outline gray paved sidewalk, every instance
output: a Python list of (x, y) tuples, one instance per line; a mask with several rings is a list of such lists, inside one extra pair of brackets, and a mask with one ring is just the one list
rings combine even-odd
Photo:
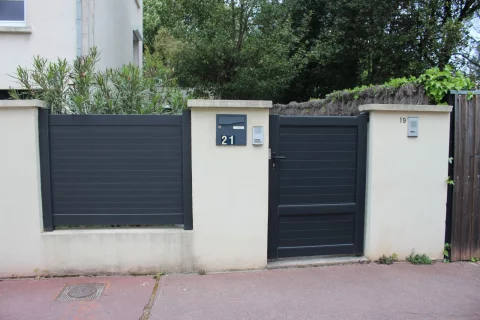
[[(480, 320), (480, 264), (467, 263), (441, 264), (430, 266), (417, 266), (401, 263), (387, 266), (369, 264), (223, 274), (197, 275), (169, 275), (161, 277), (160, 286), (149, 319), (158, 320), (277, 319), (391, 319), (395, 320), (424, 319), (447, 319)], [(9, 280), (0, 281), (0, 320), (136, 320), (141, 318), (145, 310), (149, 310), (149, 302), (155, 287), (155, 280), (150, 277), (93, 277)], [(98, 301), (64, 302), (54, 301), (65, 284), (105, 283), (107, 287)]]
[(227, 274), (162, 276), (159, 290), (150, 319), (155, 320), (226, 319), (230, 320), (243, 319), (396, 319), (402, 320), (417, 319), (457, 319), (480, 320), (480, 265), (471, 263), (437, 264), (430, 266), (418, 266), (402, 263), (386, 266), (373, 263), (361, 265), (353, 265)]
[[(0, 281), (0, 320), (133, 320), (138, 320), (143, 314), (145, 306), (149, 301), (155, 282), (152, 276), (146, 277), (86, 277), (64, 278), (53, 278), (36, 280), (32, 279), (25, 279)], [(93, 301), (81, 301), (61, 302), (55, 300), (66, 284), (86, 284), (89, 283), (101, 283), (107, 285), (99, 300)]]

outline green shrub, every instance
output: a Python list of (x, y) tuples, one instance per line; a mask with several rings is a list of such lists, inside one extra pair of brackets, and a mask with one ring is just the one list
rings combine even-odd
[(390, 265), (397, 261), (398, 261), (398, 257), (394, 252), (393, 254), (389, 256), (383, 255), (378, 259), (377, 263), (382, 264)]
[(413, 250), (412, 253), (408, 256), (406, 258), (407, 261), (413, 264), (417, 265), (432, 264), (432, 261), (427, 255), (423, 254), (415, 254), (415, 252)]
[(96, 48), (92, 48), (87, 56), (78, 57), (70, 66), (64, 58), (51, 62), (36, 55), (33, 60), (33, 68), (29, 69), (19, 66), (14, 76), (21, 85), (22, 90), (10, 90), (10, 96), (14, 99), (39, 99), (45, 101), (50, 108), (52, 113), (59, 114), (148, 114), (179, 113), (185, 108), (188, 97), (179, 89), (169, 69), (165, 67), (147, 52), (144, 57), (144, 64), (143, 69), (133, 64), (128, 64), (116, 69), (109, 69), (99, 72), (95, 67), (100, 58)]
[(427, 70), (424, 74), (420, 75), (416, 82), (422, 85), (427, 93), (432, 103), (438, 104), (442, 104), (445, 96), (452, 90), (469, 90), (473, 89), (475, 85), (469, 78), (465, 77), (463, 73), (459, 71), (453, 72), (452, 66), (446, 65), (443, 71), (436, 67)]
[(375, 85), (361, 86), (350, 89), (336, 91), (326, 95), (326, 99), (335, 101), (341, 99), (345, 96), (346, 93), (352, 94), (355, 100), (359, 99), (362, 93), (372, 88), (377, 88), (378, 92), (381, 89), (392, 89), (392, 93), (401, 87), (409, 84), (422, 86), (428, 96), (431, 103), (436, 104), (442, 104), (445, 96), (452, 90), (470, 90), (474, 88), (474, 83), (461, 72), (459, 71), (454, 72), (451, 66), (447, 65), (442, 71), (437, 67), (432, 68), (427, 70), (417, 78), (413, 76), (409, 77), (395, 78), (388, 81), (381, 85)]
[(444, 248), (444, 252), (443, 250), (444, 256), (444, 260), (442, 261), (446, 263), (450, 262), (450, 255), (451, 245), (449, 243), (445, 243)]

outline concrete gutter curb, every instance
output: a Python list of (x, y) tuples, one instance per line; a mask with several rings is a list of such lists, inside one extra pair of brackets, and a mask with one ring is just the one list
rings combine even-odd
[(348, 264), (367, 263), (371, 261), (364, 257), (331, 257), (327, 258), (317, 257), (304, 257), (300, 259), (296, 258), (279, 260), (267, 263), (267, 270), (279, 269), (292, 268), (301, 268), (322, 266), (343, 265)]

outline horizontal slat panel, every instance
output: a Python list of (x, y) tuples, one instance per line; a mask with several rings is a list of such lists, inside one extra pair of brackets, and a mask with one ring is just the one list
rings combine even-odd
[[(287, 223), (314, 222), (335, 222), (340, 221), (345, 222), (345, 221), (353, 223), (354, 219), (354, 212), (351, 210), (345, 213), (342, 212), (338, 213), (332, 210), (329, 214), (324, 214), (321, 212), (316, 215), (309, 214), (303, 215), (298, 215), (293, 212), (293, 214), (287, 215), (284, 213), (282, 213), (279, 220), (281, 223), (285, 223), (285, 226), (288, 227)], [(335, 206), (344, 207), (348, 207), (348, 205), (306, 205), (304, 206), (280, 206), (279, 209), (298, 207), (326, 207)]]
[(140, 181), (136, 182), (135, 181), (121, 182), (99, 182), (95, 181), (85, 182), (70, 182), (72, 183), (54, 182), (53, 187), (54, 191), (58, 189), (72, 190), (79, 189), (86, 189), (109, 190), (121, 190), (138, 188), (139, 189), (145, 189), (149, 188), (160, 189), (164, 188), (171, 189), (178, 189), (181, 183), (179, 179), (175, 179), (171, 181), (158, 181), (158, 180), (151, 182)]
[(319, 151), (308, 151), (288, 152), (282, 151), (277, 155), (284, 156), (288, 159), (281, 161), (283, 162), (287, 162), (291, 160), (314, 160), (323, 161), (327, 160), (334, 161), (356, 161), (356, 152), (349, 152), (345, 151), (339, 152), (325, 151), (327, 152)]
[(86, 215), (90, 216), (101, 215), (112, 215), (116, 216), (127, 215), (151, 215), (174, 214), (183, 214), (179, 208), (175, 207), (170, 207), (166, 206), (163, 208), (134, 208), (136, 209), (128, 208), (111, 209), (103, 208), (90, 208), (92, 209), (78, 208), (68, 209), (56, 210), (54, 216), (59, 215)]
[(352, 135), (357, 135), (357, 127), (319, 127), (311, 126), (299, 127), (287, 126), (280, 128), (280, 141), (285, 142), (284, 138), (287, 136), (300, 135), (300, 136), (309, 135)]
[(285, 169), (289, 170), (294, 169), (301, 169), (305, 170), (310, 169), (356, 169), (356, 161), (323, 161), (291, 160), (286, 161), (284, 160), (280, 160), (276, 162), (281, 170)]
[(353, 244), (353, 236), (348, 236), (346, 237), (329, 237), (313, 238), (291, 239), (280, 239), (279, 244), (280, 247), (308, 246), (334, 245)]
[(345, 244), (341, 245), (320, 246), (300, 247), (278, 247), (278, 258), (286, 257), (307, 256), (323, 255), (344, 254), (354, 254), (354, 244)]
[(350, 194), (355, 193), (355, 185), (349, 186), (334, 186), (312, 187), (286, 187), (280, 186), (280, 195), (315, 195), (313, 194), (321, 195), (344, 194)]
[(333, 186), (337, 186), (354, 185), (356, 178), (340, 178), (332, 177), (330, 178), (302, 178), (280, 179), (282, 187), (310, 187)]
[(148, 215), (136, 214), (134, 215), (118, 215), (114, 216), (110, 215), (97, 215), (93, 216), (79, 215), (58, 215), (54, 216), (54, 224), (57, 226), (100, 225), (152, 225), (175, 224), (183, 224), (183, 214)]
[(357, 134), (299, 134), (297, 135), (282, 135), (280, 145), (287, 145), (301, 143), (311, 143), (332, 142), (355, 142), (356, 144), (357, 138)]
[(181, 183), (181, 177), (153, 177), (57, 177), (55, 180), (54, 186), (60, 189), (70, 186), (78, 185), (80, 189), (88, 189), (92, 187), (92, 185), (102, 185), (97, 189), (101, 190), (110, 189), (119, 190), (113, 185), (118, 184), (125, 189), (126, 186), (131, 186), (130, 190), (136, 187), (141, 188), (142, 184), (146, 183), (145, 188), (151, 188), (153, 183), (158, 189), (162, 189), (166, 188), (171, 189), (173, 184)]
[[(123, 165), (124, 169), (128, 170), (135, 169), (135, 165), (139, 166), (146, 164), (156, 164), (157, 168), (154, 169), (158, 170), (163, 169), (163, 165), (172, 164), (180, 164), (181, 157), (149, 157), (145, 156), (141, 157), (129, 156), (130, 157), (123, 156), (125, 157), (91, 157), (87, 158), (53, 157), (51, 159), (53, 165), (60, 164), (82, 165), (81, 164), (96, 166), (95, 165), (109, 164), (116, 165)], [(62, 169), (54, 167), (53, 171), (54, 170), (62, 170)], [(137, 167), (144, 169), (143, 167)], [(119, 170), (117, 169), (111, 169), (114, 170)]]
[(98, 158), (103, 159), (107, 158), (120, 159), (124, 158), (128, 159), (135, 158), (133, 159), (149, 158), (156, 157), (154, 158), (163, 159), (176, 158), (178, 161), (181, 157), (181, 150), (133, 150), (129, 149), (121, 150), (109, 150), (105, 149), (85, 150), (70, 150), (54, 149), (51, 154), (53, 158), (76, 159), (74, 158), (83, 159), (90, 159), (93, 161), (97, 161)]
[(182, 135), (181, 116), (51, 116), (51, 144), (52, 188), (53, 197), (54, 221), (56, 225), (93, 225), (150, 224), (174, 224), (183, 223), (182, 174)]
[(51, 126), (162, 126), (175, 125), (180, 126), (181, 124), (182, 116), (178, 115), (50, 115), (49, 120)]
[[(87, 181), (80, 181), (80, 177), (74, 177), (66, 178), (66, 180), (70, 179), (70, 181), (61, 182), (55, 180), (54, 184), (63, 185), (61, 186), (77, 184), (80, 186), (99, 185), (104, 185), (100, 188), (104, 188), (104, 186), (118, 187), (122, 188), (129, 185), (133, 188), (137, 187), (141, 187), (142, 184), (148, 187), (162, 187), (162, 185), (169, 185), (181, 182), (181, 179), (178, 177), (160, 177), (162, 178), (154, 177), (105, 177), (99, 176), (101, 177), (88, 177)], [(111, 180), (113, 181), (106, 181)]]
[(90, 176), (84, 177), (65, 177), (61, 176), (55, 178), (54, 185), (60, 184), (63, 188), (66, 184), (70, 185), (74, 185), (82, 183), (94, 184), (98, 183), (105, 184), (123, 184), (121, 185), (130, 184), (135, 184), (135, 186), (140, 186), (144, 183), (159, 185), (171, 186), (173, 182), (174, 183), (181, 183), (181, 177), (159, 177), (155, 176), (147, 177), (124, 177), (120, 176), (116, 177), (101, 177), (103, 176), (95, 177)]
[(356, 169), (304, 169), (306, 170), (298, 169), (294, 169), (288, 170), (283, 168), (280, 172), (280, 179), (297, 178), (327, 178), (331, 177), (336, 178), (334, 177), (345, 178), (356, 178)]
[(279, 116), (279, 122), (281, 127), (288, 126), (334, 126), (338, 127), (345, 126), (358, 126), (358, 117), (334, 116), (336, 117), (321, 116), (317, 117), (311, 116)]
[(88, 163), (80, 161), (77, 163), (56, 161), (52, 161), (52, 166), (53, 170), (58, 170), (62, 171), (69, 170), (99, 171), (104, 170), (119, 170), (140, 167), (145, 170), (158, 170), (159, 168), (164, 169), (181, 170), (181, 162), (173, 163), (163, 163), (159, 167), (159, 162), (154, 159), (146, 161), (135, 163), (134, 158), (132, 161), (128, 161), (122, 160), (122, 162), (118, 163), (119, 161), (112, 163), (105, 162), (103, 163)]
[(171, 201), (181, 203), (182, 194), (178, 191), (174, 194), (154, 194), (146, 195), (142, 194), (132, 195), (133, 194), (118, 195), (118, 191), (112, 191), (113, 195), (106, 195), (107, 191), (103, 191), (101, 194), (91, 195), (79, 194), (73, 190), (70, 194), (59, 195), (57, 191), (56, 194), (55, 201), (58, 203), (76, 202), (86, 203), (115, 202), (123, 202), (127, 203), (132, 201), (137, 201), (142, 204), (148, 202), (148, 203), (159, 202), (169, 202)]
[[(142, 157), (90, 157), (86, 158), (72, 157), (52, 157), (51, 159), (56, 171), (65, 171), (69, 169), (73, 171), (80, 170), (88, 170), (92, 169), (95, 170), (95, 167), (110, 164), (120, 166), (124, 166), (119, 169), (111, 169), (114, 170), (129, 170), (134, 169), (137, 167), (144, 169), (143, 165), (156, 164), (156, 168), (151, 170), (162, 170), (164, 165), (177, 165), (177, 170), (179, 169), (178, 165), (181, 161), (181, 157), (170, 157), (166, 158), (156, 157), (147, 157)], [(87, 169), (77, 169), (77, 166), (91, 166)], [(62, 168), (62, 165), (71, 165), (73, 168)]]
[(328, 254), (354, 254), (354, 234), (356, 207), (356, 201), (358, 118), (354, 117), (289, 117), (279, 117), (280, 131), (278, 155), (287, 158), (276, 162), (279, 174), (278, 240), (277, 252), (279, 257), (323, 255)]
[(347, 228), (343, 229), (335, 229), (327, 230), (329, 229), (313, 230), (291, 231), (280, 232), (280, 239), (301, 239), (310, 238), (333, 237), (353, 237), (354, 232), (354, 228)]
[(170, 137), (102, 137), (93, 137), (89, 138), (83, 137), (57, 137), (51, 140), (51, 144), (53, 147), (58, 146), (73, 145), (77, 145), (81, 146), (98, 144), (105, 145), (129, 145), (139, 143), (150, 144), (154, 144), (164, 146), (178, 146), (181, 142), (180, 137), (175, 135)]
[(353, 220), (351, 221), (340, 221), (342, 220), (334, 221), (314, 221), (292, 222), (282, 222), (281, 218), (279, 228), (280, 232), (285, 231), (313, 230), (317, 230), (324, 229), (328, 230), (337, 229), (344, 229), (353, 228), (354, 224)]
[(97, 201), (92, 201), (88, 199), (77, 199), (74, 201), (67, 201), (65, 202), (57, 199), (53, 202), (56, 212), (64, 211), (73, 209), (84, 210), (110, 209), (114, 211), (118, 209), (148, 209), (175, 208), (181, 211), (182, 203), (179, 198), (175, 199), (165, 199), (161, 200), (157, 199), (153, 201), (141, 199), (137, 198), (137, 199), (126, 198), (121, 200), (115, 201), (108, 199)]
[(357, 175), (357, 169), (303, 169), (305, 170), (299, 169), (280, 169), (280, 179), (287, 179), (310, 178), (355, 178)]
[(302, 151), (307, 151), (311, 152), (320, 151), (324, 152), (327, 151), (351, 151), (355, 152), (357, 147), (356, 142), (347, 143), (333, 142), (300, 142), (294, 143), (290, 142), (288, 143), (280, 143), (280, 153), (291, 151), (299, 152)]
[(101, 126), (97, 127), (83, 126), (73, 126), (71, 127), (52, 127), (51, 134), (52, 141), (57, 142), (62, 142), (58, 139), (63, 139), (63, 143), (66, 139), (70, 139), (76, 143), (80, 143), (83, 141), (93, 141), (96, 139), (109, 139), (117, 141), (124, 138), (134, 138), (140, 140), (144, 138), (153, 138), (160, 141), (165, 138), (181, 136), (181, 127), (131, 127), (125, 126), (111, 127)]
[(346, 204), (329, 204), (297, 205), (279, 205), (279, 216), (283, 216), (281, 221), (287, 221), (285, 216), (295, 216), (295, 219), (299, 219), (302, 218), (302, 221), (311, 221), (310, 215), (329, 215), (327, 216), (323, 216), (321, 221), (330, 219), (331, 220), (353, 220), (353, 215), (350, 214), (355, 213), (356, 207), (356, 203), (350, 203)]
[(309, 204), (332, 203), (349, 203), (355, 200), (355, 194), (338, 194), (334, 195), (304, 195), (290, 196), (280, 195), (280, 204)]
[[(114, 141), (118, 143), (107, 142), (99, 143), (96, 141), (86, 143), (79, 143), (75, 144), (68, 142), (60, 142), (55, 144), (56, 150), (60, 150), (63, 151), (67, 150), (84, 151), (96, 150), (115, 151), (129, 151), (133, 153), (139, 151), (150, 150), (162, 152), (168, 152), (170, 151), (175, 152), (181, 150), (181, 143), (165, 143), (163, 144), (159, 142), (155, 143), (121, 143), (121, 141)], [(143, 141), (143, 139), (139, 139), (138, 142)]]
[(85, 177), (89, 178), (92, 177), (141, 177), (145, 178), (152, 177), (160, 178), (165, 177), (181, 177), (181, 170), (145, 170), (129, 169), (127, 170), (100, 170), (96, 171), (74, 170), (54, 170), (52, 171), (55, 176), (60, 177), (78, 178)]
[(149, 187), (141, 188), (126, 188), (122, 189), (116, 188), (103, 189), (99, 188), (92, 188), (88, 186), (82, 188), (78, 186), (72, 189), (58, 188), (54, 190), (55, 196), (61, 199), (64, 197), (72, 198), (79, 197), (139, 197), (160, 197), (158, 198), (174, 196), (181, 194), (181, 187), (175, 188), (147, 188)]

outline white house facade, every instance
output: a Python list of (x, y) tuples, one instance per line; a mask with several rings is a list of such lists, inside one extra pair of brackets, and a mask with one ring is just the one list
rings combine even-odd
[(38, 55), (49, 60), (54, 60), (58, 57), (73, 61), (76, 57), (87, 53), (91, 47), (96, 46), (100, 53), (101, 59), (96, 67), (100, 69), (117, 67), (130, 62), (140, 65), (142, 61), (142, 0), (0, 0), (0, 91), (12, 88), (19, 88), (19, 84), (10, 76), (15, 74), (17, 66), (31, 66), (33, 56)]

